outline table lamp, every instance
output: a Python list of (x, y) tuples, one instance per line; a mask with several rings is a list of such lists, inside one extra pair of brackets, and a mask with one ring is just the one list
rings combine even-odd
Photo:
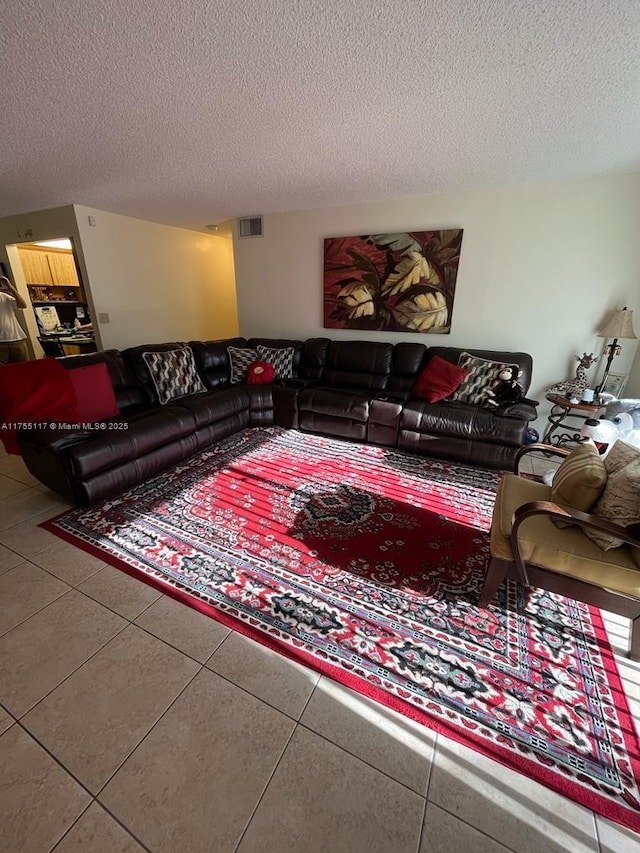
[(614, 357), (620, 354), (621, 348), (618, 342), (619, 339), (636, 339), (637, 337), (633, 329), (633, 312), (624, 307), (623, 309), (617, 311), (597, 334), (597, 336), (607, 339), (613, 338), (611, 343), (606, 346), (608, 356), (603, 376), (601, 381), (596, 390), (596, 396), (601, 393), (608, 377), (612, 362)]

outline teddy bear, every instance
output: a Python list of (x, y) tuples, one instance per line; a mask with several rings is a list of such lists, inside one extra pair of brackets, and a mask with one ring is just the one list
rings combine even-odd
[(486, 406), (499, 407), (508, 404), (517, 403), (524, 399), (524, 391), (522, 387), (518, 382), (519, 373), (517, 367), (506, 365), (500, 372), (498, 376), (499, 381), (493, 388), (486, 391)]

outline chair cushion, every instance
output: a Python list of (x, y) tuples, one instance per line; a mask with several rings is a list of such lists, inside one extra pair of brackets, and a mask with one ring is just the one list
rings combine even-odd
[(234, 384), (247, 381), (247, 375), (249, 366), (255, 362), (261, 360), (258, 356), (257, 349), (249, 348), (240, 348), (229, 346), (228, 353), (231, 370), (230, 382)]
[[(593, 514), (603, 519), (625, 526), (640, 521), (640, 449), (618, 439), (612, 447), (604, 461), (608, 476), (607, 482), (600, 498), (592, 510)], [(603, 550), (616, 549), (623, 544), (622, 540), (609, 534), (594, 530), (586, 530), (587, 536)]]
[(415, 395), (431, 403), (435, 403), (445, 399), (458, 389), (468, 373), (468, 369), (452, 364), (439, 356), (434, 356), (420, 375), (416, 383), (414, 391)]
[(500, 382), (499, 376), (502, 370), (507, 367), (513, 368), (517, 377), (520, 367), (515, 363), (498, 362), (478, 357), (464, 351), (460, 356), (459, 367), (466, 369), (468, 373), (457, 390), (452, 395), (452, 400), (474, 405), (485, 405), (488, 400), (487, 392), (494, 389)]
[[(626, 545), (608, 552), (601, 549), (585, 535), (582, 529), (576, 526), (560, 529), (553, 524), (548, 516), (540, 515), (526, 520), (519, 528), (519, 543), (523, 559), (528, 563), (599, 586), (640, 598), (640, 572), (633, 559), (633, 549)], [(511, 474), (503, 474), (495, 504), (491, 534), (491, 555), (507, 561), (513, 561), (513, 555), (510, 542), (511, 521), (514, 511), (524, 503), (537, 500), (550, 500), (551, 487)]]
[[(603, 460), (592, 442), (581, 444), (566, 457), (553, 476), (551, 492), (551, 500), (557, 503), (563, 504), (588, 513), (601, 495), (607, 482), (607, 471)], [(567, 522), (557, 523), (560, 526), (565, 526)]]
[(147, 367), (157, 395), (158, 402), (163, 405), (182, 397), (197, 393), (201, 393), (207, 390), (199, 377), (196, 367), (192, 350), (187, 346), (175, 350), (143, 352), (142, 357)]

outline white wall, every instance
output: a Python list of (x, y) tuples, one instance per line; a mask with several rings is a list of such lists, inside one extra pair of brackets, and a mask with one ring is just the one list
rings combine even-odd
[[(527, 351), (533, 355), (534, 372), (531, 395), (543, 401), (546, 387), (575, 375), (574, 353), (601, 352), (605, 342), (595, 336), (610, 311), (626, 305), (640, 314), (640, 173), (406, 198), (391, 201), (265, 216), (264, 237), (233, 241), (241, 335), (304, 337), (323, 335), (335, 339), (416, 340), (426, 344)], [(322, 330), (322, 260), (323, 237), (462, 227), (464, 232), (451, 335), (430, 335)], [(623, 353), (614, 363), (613, 373), (629, 372), (637, 342), (623, 342)], [(596, 384), (596, 368), (591, 368), (591, 384)]]
[[(81, 206), (75, 206), (79, 235), (92, 295), (94, 321), (99, 313), (109, 313), (110, 323), (98, 323), (103, 347), (123, 348), (137, 344), (178, 340), (226, 338), (236, 335), (238, 329), (232, 241), (224, 236), (209, 235), (121, 216)], [(91, 216), (96, 225), (88, 224)]]
[(38, 329), (33, 310), (30, 305), (29, 296), (18, 254), (14, 244), (67, 237), (73, 239), (83, 280), (86, 285), (87, 278), (79, 246), (79, 235), (73, 205), (69, 205), (29, 213), (0, 218), (0, 260), (9, 265), (17, 289), (27, 301), (28, 307), (23, 312), (17, 311), (18, 318), (22, 314), (23, 325), (26, 325), (34, 355), (39, 358), (44, 354), (37, 341)]

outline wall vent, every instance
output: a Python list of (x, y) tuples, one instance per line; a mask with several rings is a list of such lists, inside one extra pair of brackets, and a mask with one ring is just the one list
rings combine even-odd
[(253, 216), (253, 217), (238, 218), (238, 235), (240, 238), (259, 237), (263, 237), (263, 220), (262, 216)]

